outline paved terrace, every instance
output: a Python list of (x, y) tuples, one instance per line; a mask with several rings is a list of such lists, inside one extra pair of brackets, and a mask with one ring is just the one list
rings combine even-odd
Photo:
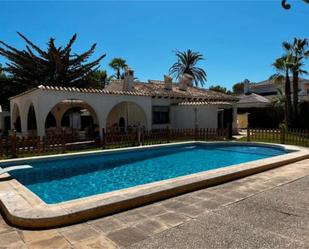
[(309, 160), (305, 160), (218, 186), (198, 191), (111, 216), (68, 227), (41, 231), (29, 231), (11, 227), (0, 217), (0, 248), (103, 248), (107, 249), (121, 248), (148, 249), (153, 248), (157, 249), (182, 248), (194, 249), (219, 248), (276, 248), (280, 249), (289, 248), (309, 248)]

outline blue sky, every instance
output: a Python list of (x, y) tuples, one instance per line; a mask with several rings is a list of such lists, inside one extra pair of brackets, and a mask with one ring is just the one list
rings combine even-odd
[[(184, 50), (189, 48), (201, 52), (206, 59), (199, 65), (205, 69), (208, 75), (208, 81), (206, 86), (218, 84), (231, 88), (233, 84), (247, 78), (252, 81), (260, 81), (268, 78), (274, 71), (271, 65), (275, 58), (282, 54), (281, 43), (286, 40), (291, 40), (295, 37), (309, 37), (309, 6), (301, 1), (290, 1), (292, 9), (288, 11), (281, 8), (280, 0), (236, 1), (115, 1), (0, 1), (0, 39), (19, 48), (23, 48), (24, 44), (17, 35), (16, 31), (23, 33), (38, 45), (45, 46), (49, 37), (55, 37), (57, 44), (65, 44), (74, 33), (79, 34), (73, 50), (77, 52), (87, 50), (93, 43), (97, 43), (97, 49), (93, 59), (103, 53), (108, 55), (102, 62), (102, 67), (112, 73), (107, 64), (114, 57), (123, 57), (134, 70), (136, 75), (140, 80), (155, 79), (162, 79), (175, 60), (174, 49)], [(5, 61), (0, 57), (0, 64)]]

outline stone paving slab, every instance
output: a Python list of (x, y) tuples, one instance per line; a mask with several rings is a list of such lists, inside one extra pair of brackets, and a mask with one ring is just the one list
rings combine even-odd
[(275, 233), (267, 233), (261, 229), (256, 229), (253, 225), (234, 219), (214, 213), (210, 213), (201, 220), (196, 220), (166, 231), (152, 238), (133, 245), (128, 248), (135, 249), (148, 249), (152, 248), (161, 249), (204, 249), (209, 248), (218, 249), (245, 248), (243, 249), (254, 248), (269, 248), (273, 249), (296, 248), (306, 248), (306, 245), (302, 242), (294, 241), (287, 237), (283, 237)]
[(67, 227), (38, 231), (32, 231), (15, 228), (10, 226), (0, 216), (0, 249), (23, 248), (101, 248), (105, 249), (126, 248), (136, 249), (141, 248), (186, 248), (190, 249), (199, 248), (203, 249), (210, 248), (308, 248), (309, 242), (309, 199), (308, 195), (309, 183), (309, 159), (272, 170), (213, 187), (204, 189), (110, 216)]
[[(267, 172), (267, 174), (273, 174), (274, 183), (271, 178), (267, 180), (268, 184), (277, 186), (266, 191), (262, 191), (237, 202), (223, 206), (214, 207), (210, 212), (202, 214), (186, 223), (158, 234), (148, 239), (132, 245), (130, 249), (137, 249), (141, 248), (146, 249), (154, 248), (158, 249), (162, 248), (167, 249), (172, 248), (183, 249), (181, 248), (195, 249), (218, 248), (222, 249), (227, 248), (276, 248), (280, 249), (289, 248), (298, 248), (302, 249), (309, 248), (309, 196), (308, 192), (309, 186), (309, 162), (308, 160), (298, 165), (308, 165), (300, 171), (296, 165), (290, 165), (271, 172)], [(229, 183), (211, 189), (211, 193), (215, 193), (225, 194), (223, 190), (229, 186)], [(294, 166), (294, 172), (303, 173), (293, 175), (301, 178), (295, 179), (289, 174)], [(252, 183), (246, 179), (240, 181), (245, 186)], [(263, 179), (261, 179), (254, 184), (263, 185)], [(226, 194), (230, 197), (230, 192), (226, 190)], [(210, 196), (210, 201), (217, 197)], [(231, 191), (240, 194), (235, 189)], [(202, 196), (204, 194), (194, 193)]]

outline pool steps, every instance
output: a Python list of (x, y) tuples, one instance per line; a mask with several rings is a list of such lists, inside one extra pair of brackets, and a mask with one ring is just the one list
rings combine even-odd
[(4, 168), (1, 168), (0, 166), (0, 175), (4, 175), (3, 174), (11, 172), (11, 171), (20, 170), (32, 168), (34, 168), (30, 165), (19, 165), (15, 166), (12, 166)]

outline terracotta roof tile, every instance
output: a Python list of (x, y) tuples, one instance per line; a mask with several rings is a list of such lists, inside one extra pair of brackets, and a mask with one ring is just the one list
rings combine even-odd
[(212, 105), (233, 105), (229, 102), (225, 101), (210, 101), (212, 102), (204, 101), (183, 101), (185, 102), (181, 102), (176, 105), (185, 106), (195, 106)]
[[(173, 83), (172, 90), (165, 89), (164, 81), (158, 81), (150, 80), (149, 83), (145, 83), (137, 81), (134, 84), (132, 90), (127, 91), (123, 91), (123, 81), (119, 80), (118, 81), (114, 81), (105, 88), (103, 89), (83, 88), (69, 87), (58, 87), (41, 85), (31, 91), (36, 89), (58, 91), (81, 92), (86, 93), (109, 94), (127, 95), (142, 96), (161, 97), (168, 98), (180, 98), (192, 101), (213, 101), (211, 102), (220, 101), (228, 101), (232, 102), (239, 101), (237, 97), (213, 91), (201, 88), (195, 87), (188, 87), (186, 91), (180, 90), (177, 83)], [(13, 97), (12, 98), (25, 94), (26, 93), (21, 94)]]

